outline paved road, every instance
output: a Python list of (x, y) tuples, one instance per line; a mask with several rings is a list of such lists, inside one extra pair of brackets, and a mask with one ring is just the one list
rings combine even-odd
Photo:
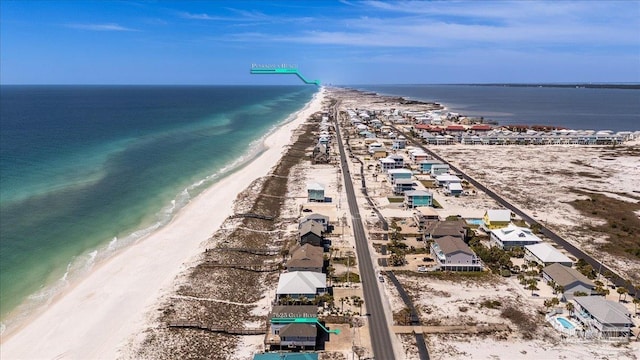
[(573, 245), (528, 215), (518, 208), (459, 169), (421, 144), (413, 140), (411, 136), (401, 131), (392, 125), (391, 127), (399, 133), (403, 133), (410, 142), (422, 149), (436, 159), (450, 166), (450, 168), (476, 187), (487, 194), (499, 203), (519, 216), (530, 224), (537, 224), (540, 228), (541, 233), (566, 249), (571, 254), (578, 259), (583, 259), (592, 266), (595, 271), (600, 271), (601, 274), (608, 272), (614, 273), (614, 277), (612, 280), (617, 287), (626, 287), (631, 295), (635, 294), (636, 297), (640, 297), (640, 293), (636, 294), (634, 287), (628, 283), (608, 267)]
[(372, 348), (375, 359), (388, 360), (395, 359), (395, 356), (388, 325), (385, 316), (384, 309), (377, 284), (378, 280), (372, 262), (369, 247), (360, 215), (352, 180), (350, 174), (338, 124), (337, 104), (334, 109), (334, 118), (336, 125), (336, 132), (337, 140), (341, 157), (341, 166), (347, 195), (348, 205), (350, 210), (356, 245), (356, 250), (359, 262), (359, 267), (366, 307), (370, 314), (369, 321), (369, 325)]

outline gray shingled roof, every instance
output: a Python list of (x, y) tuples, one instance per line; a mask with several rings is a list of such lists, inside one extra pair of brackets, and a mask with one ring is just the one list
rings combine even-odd
[(439, 221), (428, 223), (425, 227), (424, 234), (430, 234), (433, 238), (445, 236), (464, 237), (466, 224), (463, 220), (457, 220), (453, 221)]
[(470, 255), (474, 254), (467, 244), (458, 237), (449, 236), (445, 236), (440, 238), (435, 239), (435, 241), (442, 252), (446, 255), (452, 254), (456, 252), (462, 252)]
[(292, 323), (286, 325), (280, 329), (279, 334), (281, 338), (286, 337), (300, 336), (305, 337), (317, 337), (317, 329), (315, 325), (298, 323)]
[(606, 324), (633, 324), (629, 317), (629, 313), (623, 305), (613, 301), (603, 299), (602, 297), (596, 296), (584, 296), (582, 297), (575, 297), (573, 300), (578, 303), (581, 307), (585, 309), (596, 319), (601, 323)]
[(551, 277), (558, 285), (562, 286), (566, 286), (573, 283), (577, 281), (582, 283), (590, 287), (594, 287), (595, 285), (592, 281), (582, 274), (576, 270), (572, 268), (563, 265), (559, 263), (554, 263), (544, 268), (543, 271)]
[(311, 232), (321, 237), (322, 235), (323, 226), (317, 222), (315, 221), (306, 221), (300, 225), (299, 234), (301, 236), (302, 236), (310, 232)]
[(305, 244), (297, 248), (292, 252), (291, 257), (292, 258), (287, 261), (286, 266), (288, 268), (298, 268), (305, 267), (309, 268), (311, 267), (315, 268), (322, 267), (324, 262), (324, 258), (323, 255), (324, 249), (318, 246), (314, 246), (310, 244)]

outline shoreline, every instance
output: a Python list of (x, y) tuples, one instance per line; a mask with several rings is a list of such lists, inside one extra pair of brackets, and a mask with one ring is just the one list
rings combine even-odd
[[(201, 192), (176, 214), (168, 224), (121, 250), (95, 267), (45, 307), (32, 316), (10, 333), (2, 334), (3, 355), (8, 358), (59, 356), (114, 358), (119, 348), (143, 321), (143, 316), (183, 269), (185, 263), (202, 251), (201, 247), (232, 212), (232, 205), (236, 198), (254, 179), (264, 175), (276, 164), (290, 140), (292, 132), (312, 113), (320, 109), (325, 90), (321, 89), (299, 110), (293, 113), (272, 129), (262, 138), (254, 157)], [(213, 215), (210, 209), (226, 209)], [(174, 240), (183, 238), (186, 242), (178, 242)]]

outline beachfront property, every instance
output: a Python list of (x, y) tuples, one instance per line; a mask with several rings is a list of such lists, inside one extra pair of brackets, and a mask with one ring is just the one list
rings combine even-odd
[(532, 233), (531, 229), (517, 226), (510, 223), (507, 227), (499, 229), (490, 230), (490, 237), (491, 243), (505, 250), (511, 249), (517, 247), (522, 247), (539, 243), (542, 241), (539, 237)]
[(411, 170), (407, 169), (392, 169), (387, 171), (389, 183), (393, 183), (395, 179), (412, 179), (413, 174)]
[(633, 325), (631, 315), (625, 307), (621, 304), (613, 301), (607, 300), (599, 296), (579, 296), (572, 299), (575, 305), (575, 310), (572, 316), (579, 321), (585, 329), (584, 336), (587, 338), (592, 338), (612, 340), (628, 340), (631, 333), (630, 329)]
[(307, 221), (299, 225), (299, 241), (300, 245), (309, 244), (316, 246), (324, 246), (324, 240), (322, 236), (323, 225), (315, 221)]
[(383, 173), (396, 168), (396, 162), (392, 159), (388, 157), (387, 157), (379, 160), (380, 166), (380, 168)]
[(429, 174), (431, 173), (431, 169), (434, 164), (442, 164), (442, 162), (438, 160), (432, 159), (425, 159), (427, 160), (423, 160), (418, 163), (419, 167), (419, 171), (423, 174)]
[(449, 183), (445, 186), (444, 193), (447, 195), (454, 196), (458, 197), (458, 196), (462, 195), (463, 191), (462, 183), (458, 182), (451, 182), (453, 183)]
[(446, 221), (430, 221), (425, 224), (423, 232), (425, 240), (434, 240), (438, 238), (445, 237), (456, 237), (462, 240), (466, 240), (467, 236), (467, 231), (468, 227), (467, 223), (463, 220), (450, 220)]
[(395, 163), (395, 168), (403, 168), (405, 164), (405, 160), (403, 156), (401, 155), (393, 154), (395, 155), (389, 155), (388, 158), (393, 160)]
[(541, 243), (530, 245), (526, 245), (524, 248), (524, 260), (546, 266), (556, 263), (569, 267), (573, 266), (573, 261), (549, 244), (542, 242)]
[(557, 285), (563, 287), (563, 300), (565, 300), (573, 298), (575, 293), (578, 292), (586, 293), (587, 295), (591, 295), (595, 286), (593, 282), (585, 276), (573, 268), (562, 265), (558, 263), (549, 265), (542, 269), (542, 279), (548, 282), (553, 282)]
[(323, 272), (324, 264), (324, 248), (307, 243), (301, 246), (297, 246), (292, 250), (290, 259), (286, 261), (285, 267), (289, 272), (300, 271)]
[(325, 187), (321, 184), (316, 182), (312, 182), (307, 185), (307, 198), (309, 202), (324, 202), (325, 200)]
[[(435, 176), (436, 185), (438, 186), (445, 187), (452, 183), (456, 183), (461, 184), (462, 180), (458, 177), (457, 176), (446, 173), (443, 174)], [(433, 167), (432, 170), (433, 172)]]
[(414, 207), (413, 219), (420, 230), (424, 230), (424, 229), (428, 222), (436, 222), (440, 220), (439, 214), (433, 207), (427, 206)]
[(446, 236), (437, 238), (431, 243), (430, 250), (431, 255), (435, 258), (439, 269), (445, 271), (482, 271), (482, 266), (480, 260), (464, 241), (458, 237)]
[(288, 298), (299, 301), (303, 299), (312, 300), (318, 295), (323, 295), (326, 291), (326, 274), (318, 272), (304, 271), (295, 271), (281, 274), (279, 280), (276, 292), (277, 300), (288, 299)]
[[(265, 345), (284, 347), (298, 347), (303, 348), (311, 347), (315, 348), (317, 336), (317, 328), (314, 320), (317, 320), (317, 307), (312, 305), (304, 305), (286, 306), (274, 306), (269, 316), (270, 322), (270, 329), (265, 338)], [(308, 319), (308, 322), (300, 323), (295, 322), (296, 319)], [(275, 359), (281, 359), (280, 356)]]
[(433, 202), (433, 194), (425, 190), (411, 190), (405, 192), (404, 205), (408, 208), (413, 208), (423, 206), (432, 206)]
[(301, 353), (285, 352), (281, 353), (273, 352), (268, 353), (254, 354), (253, 360), (318, 360), (319, 353), (309, 352)]
[(432, 164), (430, 169), (430, 173), (431, 177), (436, 177), (444, 174), (448, 174), (450, 170), (450, 166), (447, 164)]
[(329, 218), (328, 216), (317, 213), (313, 213), (309, 215), (302, 218), (299, 224), (299, 230), (303, 223), (304, 223), (308, 221), (313, 221), (318, 223), (322, 225), (322, 232), (327, 232), (329, 227)]
[(506, 227), (510, 224), (512, 215), (511, 210), (501, 209), (488, 209), (485, 213), (483, 217), (483, 221), (482, 228), (486, 230), (491, 230), (498, 229)]
[(393, 189), (393, 193), (396, 195), (401, 195), (408, 191), (414, 190), (415, 184), (414, 180), (410, 179), (395, 179), (392, 185)]

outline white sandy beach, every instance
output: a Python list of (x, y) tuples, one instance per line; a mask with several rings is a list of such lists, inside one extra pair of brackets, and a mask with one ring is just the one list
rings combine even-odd
[(1, 359), (113, 359), (118, 357), (120, 349), (135, 332), (144, 327), (145, 315), (165, 292), (170, 290), (174, 279), (184, 268), (184, 264), (203, 250), (201, 246), (220, 226), (231, 213), (236, 196), (257, 178), (266, 175), (278, 161), (291, 138), (292, 132), (312, 114), (320, 110), (324, 93), (324, 89), (290, 122), (279, 128), (264, 140), (267, 150), (232, 176), (224, 178), (194, 199), (166, 226), (97, 266), (92, 272), (68, 289), (46, 308), (41, 311), (15, 332), (2, 338), (0, 353)]

